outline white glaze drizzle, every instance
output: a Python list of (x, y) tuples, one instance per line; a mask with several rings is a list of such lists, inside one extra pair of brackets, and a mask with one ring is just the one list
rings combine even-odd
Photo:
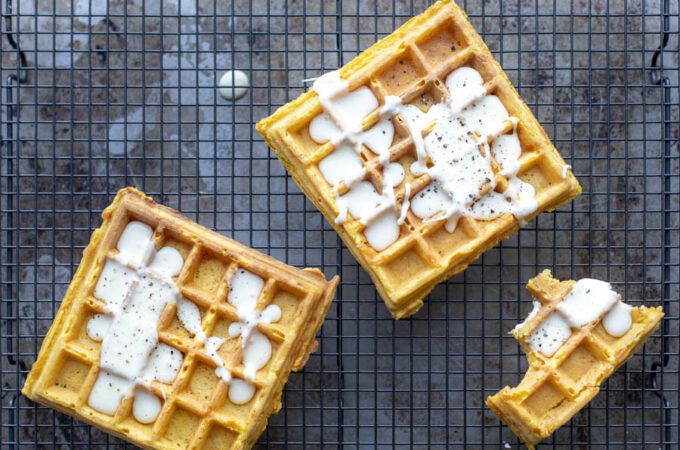
[[(534, 351), (539, 351), (548, 357), (552, 356), (559, 348), (572, 334), (572, 328), (578, 328), (601, 319), (606, 332), (612, 336), (617, 337), (623, 336), (632, 326), (631, 306), (620, 301), (619, 295), (612, 289), (609, 283), (594, 279), (582, 279), (578, 280), (566, 296), (557, 304), (556, 309), (526, 340)], [(537, 313), (540, 305), (534, 300), (534, 308), (525, 321), (517, 326), (514, 330), (518, 330)]]
[(571, 335), (571, 330), (569, 325), (559, 313), (553, 311), (526, 340), (534, 351), (539, 351), (543, 354), (548, 357), (552, 356), (559, 348)]
[[(339, 212), (335, 221), (339, 224), (346, 222), (348, 212), (361, 221), (367, 227), (364, 234), (369, 244), (375, 249), (380, 251), (392, 244), (399, 237), (399, 226), (394, 209), (396, 205), (394, 187), (401, 183), (404, 177), (403, 167), (395, 163), (389, 164), (390, 155), (389, 148), (394, 137), (394, 127), (391, 121), (392, 113), (389, 108), (397, 104), (391, 99), (381, 109), (381, 117), (375, 125), (364, 131), (362, 127), (362, 121), (367, 115), (378, 107), (378, 101), (369, 88), (363, 87), (348, 93), (348, 83), (340, 79), (338, 72), (330, 72), (317, 79), (313, 86), (318, 96), (324, 112), (311, 121), (309, 129), (311, 137), (318, 143), (331, 142), (336, 149), (319, 163), (320, 170), (328, 183), (333, 187)], [(385, 180), (382, 192), (378, 193), (371, 183), (363, 181), (366, 171), (360, 157), (363, 145), (378, 156), (378, 161), (384, 169)], [(343, 181), (350, 190), (340, 197), (338, 190), (339, 184)], [(354, 151), (354, 157), (350, 156), (348, 149)]]
[(133, 402), (133, 415), (138, 422), (145, 424), (152, 423), (157, 419), (162, 407), (162, 403), (158, 397), (146, 389), (142, 388), (138, 388), (135, 392), (135, 398)]
[[(475, 69), (464, 67), (452, 72), (445, 82), (451, 96), (446, 100), (432, 106), (426, 114), (414, 105), (403, 105), (396, 109), (408, 126), (415, 144), (418, 160), (412, 164), (411, 170), (415, 175), (427, 173), (434, 179), (422, 195), (416, 195), (411, 204), (415, 214), (425, 220), (447, 220), (446, 229), (454, 232), (459, 218), (466, 214), (478, 219), (489, 220), (509, 212), (520, 219), (532, 213), (537, 207), (533, 187), (517, 178), (521, 149), (515, 131), (507, 135), (500, 135), (507, 120), (516, 125), (516, 119), (509, 116), (500, 100), (495, 95), (486, 95), (482, 78)], [(495, 182), (490, 159), (492, 154), (501, 167), (501, 174), (509, 177), (508, 188), (502, 193), (494, 192)], [(481, 197), (480, 191), (487, 184), (490, 191)], [(435, 123), (434, 127), (426, 137), (422, 137), (423, 132)], [(494, 139), (494, 143), (489, 147), (488, 138)], [(433, 166), (427, 168), (428, 157)]]
[[(149, 386), (153, 380), (169, 383), (176, 377), (183, 360), (181, 352), (158, 341), (157, 324), (166, 303), (175, 303), (180, 295), (172, 277), (178, 274), (183, 264), (183, 259), (176, 249), (166, 246), (156, 253), (151, 240), (154, 231), (148, 225), (133, 220), (124, 229), (117, 244), (118, 253), (107, 260), (94, 291), (94, 295), (105, 302), (106, 315), (97, 314), (90, 319), (87, 326), (88, 335), (94, 339), (102, 342), (100, 356), (100, 372), (88, 399), (88, 404), (96, 410), (113, 415), (123, 397), (133, 395), (135, 385)], [(156, 409), (148, 407), (140, 415), (151, 421), (155, 420), (151, 413)], [(150, 404), (148, 399), (139, 401), (142, 406)]]
[(404, 198), (402, 201), (401, 212), (397, 222), (401, 226), (405, 221), (409, 207), (410, 207), (410, 203), (409, 199), (411, 191), (411, 186), (408, 182), (404, 184), (405, 189)]
[[(399, 97), (387, 95), (379, 112), (381, 120), (368, 130), (362, 131), (361, 120), (378, 106), (377, 99), (366, 86), (348, 93), (348, 83), (340, 78), (337, 72), (327, 73), (315, 81), (313, 89), (318, 95), (324, 111), (309, 123), (310, 136), (318, 143), (331, 142), (336, 149), (319, 163), (322, 174), (334, 190), (338, 212), (335, 222), (340, 225), (345, 222), (349, 213), (367, 227), (364, 234), (369, 244), (378, 251), (386, 248), (399, 238), (398, 226), (403, 224), (409, 206), (417, 217), (427, 220), (447, 220), (446, 227), (450, 233), (455, 230), (459, 217), (466, 214), (488, 221), (510, 211), (521, 221), (537, 208), (533, 187), (517, 178), (521, 148), (515, 132), (499, 136), (508, 120), (516, 126), (516, 119), (509, 116), (500, 100), (495, 95), (487, 95), (481, 75), (474, 68), (462, 67), (448, 75), (446, 82), (450, 94), (449, 98), (432, 106), (426, 114), (414, 105), (403, 105)], [(394, 188), (403, 181), (402, 168), (389, 163), (389, 148), (395, 132), (390, 118), (397, 114), (404, 119), (413, 138), (417, 159), (409, 169), (415, 175), (429, 174), (434, 180), (423, 195), (409, 201), (410, 192), (404, 198), (398, 215), (388, 213), (396, 208)], [(378, 155), (385, 181), (380, 193), (368, 182), (363, 181), (366, 171), (359, 156), (362, 144)], [(509, 177), (508, 188), (502, 193), (494, 192), (495, 183), (491, 162), (492, 153), (501, 168), (501, 174)], [(339, 196), (338, 186), (343, 180), (350, 191)], [(486, 196), (480, 196), (480, 190), (487, 184), (491, 190)], [(422, 133), (434, 125), (425, 138)], [(495, 139), (490, 147), (487, 142), (488, 138)], [(354, 150), (354, 157), (350, 156), (349, 149)], [(425, 215), (419, 215), (416, 210), (423, 211)], [(372, 223), (380, 224), (370, 229)], [(392, 216), (398, 221), (392, 224)]]
[(96, 314), (88, 321), (87, 328), (87, 333), (89, 337), (95, 341), (102, 341), (104, 337), (112, 322), (112, 318), (103, 314)]
[(618, 294), (612, 290), (610, 284), (599, 280), (586, 278), (578, 281), (564, 298), (557, 304), (556, 308), (571, 327), (577, 328), (594, 321), (601, 317), (604, 313), (610, 310), (618, 300)]
[(533, 307), (532, 309), (527, 316), (524, 321), (518, 324), (514, 327), (514, 331), (518, 331), (531, 319), (537, 314), (540, 309), (541, 304), (538, 301), (534, 300), (532, 301)]
[(262, 323), (272, 323), (281, 319), (281, 309), (276, 305), (269, 305), (261, 312), (257, 310), (257, 301), (264, 287), (264, 280), (258, 276), (243, 269), (238, 269), (229, 280), (229, 287), (228, 302), (236, 307), (239, 322), (235, 322), (230, 325), (229, 331), (230, 337), (241, 336), (241, 343), (243, 350), (244, 375), (250, 381), (254, 381), (257, 370), (265, 366), (271, 357), (272, 349), (269, 339), (257, 330), (257, 324)]
[(231, 402), (237, 405), (245, 404), (252, 398), (255, 392), (254, 385), (244, 380), (238, 379), (234, 379), (230, 385), (228, 394)]
[(618, 301), (604, 317), (602, 322), (604, 327), (608, 334), (615, 337), (623, 336), (630, 328), (632, 324), (632, 317), (631, 315), (632, 307), (624, 302)]
[(564, 164), (562, 168), (562, 178), (565, 179), (567, 178), (568, 170), (572, 168), (572, 166), (568, 164)]
[(236, 404), (246, 403), (254, 395), (255, 389), (253, 383), (257, 371), (265, 366), (271, 357), (272, 349), (271, 344), (267, 337), (260, 333), (257, 329), (258, 323), (272, 323), (281, 319), (281, 309), (276, 305), (269, 305), (262, 311), (257, 311), (257, 301), (264, 286), (264, 280), (258, 276), (243, 269), (238, 269), (229, 280), (229, 289), (228, 300), (236, 309), (239, 320), (231, 324), (229, 328), (229, 337), (236, 337), (240, 335), (243, 353), (244, 374), (248, 380), (235, 379), (217, 352), (226, 339), (217, 337), (207, 337), (202, 329), (200, 312), (195, 304), (185, 299), (181, 299), (177, 305), (177, 317), (183, 325), (193, 336), (197, 340), (203, 344), (209, 357), (213, 360), (216, 366), (215, 374), (226, 383), (230, 384), (229, 393), (230, 401)]

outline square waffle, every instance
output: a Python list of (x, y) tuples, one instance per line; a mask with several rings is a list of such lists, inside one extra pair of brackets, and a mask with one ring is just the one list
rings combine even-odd
[[(259, 122), (257, 128), (307, 196), (325, 216), (372, 279), (394, 318), (403, 318), (417, 311), (434, 285), (465, 269), (473, 260), (541, 212), (558, 207), (581, 193), (579, 184), (462, 11), (452, 1), (444, 0), (434, 5), (336, 71), (319, 78), (312, 89)], [(447, 206), (437, 213), (430, 203), (442, 200), (434, 183), (448, 187), (432, 168), (448, 162), (453, 169), (438, 173), (449, 178), (448, 195), (455, 199), (465, 182), (472, 203), (459, 199), (464, 211), (453, 214), (454, 208)], [(483, 197), (506, 198), (509, 204), (516, 188), (534, 194), (524, 211), (480, 210)], [(431, 150), (425, 156), (423, 148), (435, 148), (434, 138), (455, 144), (450, 135), (473, 143), (475, 153), (465, 152), (463, 164), (450, 156), (454, 154), (444, 145), (436, 157)], [(448, 129), (442, 120), (416, 126), (415, 121), (446, 105), (460, 124)], [(452, 95), (450, 75), (462, 68), (474, 69), (480, 85), (468, 90), (464, 78)], [(512, 161), (503, 160), (496, 149), (496, 141), (516, 144), (517, 154)], [(471, 112), (473, 106), (480, 125), (484, 122), (486, 129), (475, 129)], [(367, 199), (361, 207), (347, 203)], [(477, 154), (486, 167), (475, 166)], [(425, 197), (431, 205), (417, 203)]]
[(122, 189), (103, 214), (103, 224), (94, 234), (22, 390), (27, 397), (98, 427), (143, 448), (250, 448), (266, 426), (269, 415), (280, 410), (282, 389), (291, 371), (300, 370), (316, 347), (315, 335), (321, 326), (339, 280), (337, 276), (328, 283), (317, 269), (298, 270), (202, 227), (169, 208), (157, 204), (136, 189)]
[[(620, 301), (620, 297), (609, 288), (597, 291), (582, 290), (584, 302), (575, 301), (569, 295), (581, 288), (584, 281), (595, 287), (609, 284), (595, 280), (561, 281), (554, 279), (550, 271), (546, 270), (526, 284), (534, 299), (534, 309), (523, 323), (518, 325), (512, 332), (526, 352), (529, 368), (520, 384), (514, 388), (506, 387), (487, 399), (487, 404), (531, 449), (541, 440), (549, 436), (581, 409), (599, 392), (599, 387), (616, 369), (627, 361), (659, 326), (663, 315), (661, 307), (631, 307)], [(575, 312), (593, 310), (597, 318), (584, 324), (563, 321)]]

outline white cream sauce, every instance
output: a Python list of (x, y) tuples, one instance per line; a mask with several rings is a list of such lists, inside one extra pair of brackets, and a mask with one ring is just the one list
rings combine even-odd
[(619, 301), (612, 308), (603, 319), (603, 325), (608, 334), (615, 337), (621, 337), (629, 330), (632, 324), (632, 318), (631, 313), (632, 307), (629, 305)]
[(248, 380), (254, 380), (256, 372), (260, 369), (265, 366), (271, 357), (272, 351), (272, 345), (268, 338), (256, 329), (252, 331), (243, 353), (243, 363), (245, 367), (244, 374)]
[(390, 210), (366, 227), (364, 234), (367, 240), (376, 251), (382, 251), (397, 240), (400, 231), (399, 226), (399, 221), (395, 212)]
[(131, 395), (135, 385), (135, 382), (123, 377), (118, 376), (104, 369), (101, 369), (88, 399), (88, 404), (96, 410), (109, 415), (113, 415), (118, 407), (122, 399)]
[(571, 290), (556, 307), (557, 309), (571, 327), (577, 328), (594, 321), (600, 318), (603, 314), (611, 309), (618, 300), (618, 294), (612, 290), (610, 284), (596, 279), (581, 279), (575, 284)]
[(201, 343), (205, 342), (206, 338), (201, 325), (201, 314), (196, 304), (182, 297), (177, 303), (177, 312), (176, 310), (177, 318), (184, 327), (190, 333)]
[(533, 350), (539, 351), (544, 355), (548, 357), (552, 356), (559, 348), (571, 335), (571, 330), (569, 325), (559, 313), (553, 311), (527, 339), (527, 341)]
[(245, 95), (249, 87), (249, 80), (247, 74), (240, 70), (229, 70), (223, 74), (218, 83), (219, 93), (224, 99), (231, 100), (235, 100), (239, 99)]
[(135, 398), (133, 402), (133, 415), (138, 422), (145, 424), (151, 423), (156, 420), (161, 410), (162, 406), (160, 399), (146, 389), (142, 388), (138, 388), (135, 392)]
[(182, 352), (164, 343), (159, 343), (154, 349), (151, 355), (142, 375), (143, 379), (149, 382), (153, 380), (168, 384), (173, 382), (179, 372), (184, 358)]
[(562, 178), (565, 179), (567, 178), (568, 170), (573, 168), (572, 167), (572, 166), (568, 164), (564, 164), (562, 168)]
[(362, 179), (364, 175), (361, 157), (356, 154), (350, 145), (344, 144), (320, 161), (319, 168), (323, 176), (330, 184), (334, 186), (347, 179), (347, 174), (361, 173)]
[(532, 310), (529, 313), (523, 322), (520, 323), (515, 326), (514, 331), (518, 331), (531, 319), (537, 314), (540, 309), (541, 304), (538, 301), (534, 300), (532, 302), (533, 306)]
[(255, 389), (254, 385), (244, 380), (239, 379), (235, 379), (231, 382), (228, 395), (229, 395), (230, 401), (237, 405), (241, 405), (249, 402), (255, 393)]
[(87, 333), (89, 337), (95, 341), (102, 341), (104, 337), (112, 322), (112, 318), (108, 316), (101, 314), (96, 314), (88, 321), (87, 328)]
[[(398, 112), (406, 122), (414, 140), (418, 159), (410, 168), (414, 174), (428, 173), (434, 180), (422, 196), (417, 194), (411, 207), (415, 215), (429, 221), (436, 213), (443, 212), (433, 220), (447, 220), (446, 229), (451, 232), (455, 230), (459, 217), (466, 215), (485, 220), (490, 220), (508, 212), (512, 213), (520, 219), (533, 212), (537, 207), (532, 186), (516, 178), (521, 150), (516, 133), (498, 136), (507, 121), (516, 122), (508, 114), (500, 100), (494, 95), (486, 95), (481, 76), (473, 68), (466, 67), (455, 70), (447, 77), (446, 84), (451, 96), (445, 102), (433, 105), (426, 114), (414, 105), (402, 105)], [(495, 182), (491, 162), (492, 153), (501, 167), (501, 174), (509, 177), (509, 188), (503, 193), (494, 192)], [(422, 138), (422, 132), (434, 123), (434, 128), (426, 137)], [(481, 191), (486, 185), (489, 192), (482, 197)], [(496, 138), (490, 147), (487, 141), (488, 137)], [(428, 168), (426, 163), (428, 158), (433, 166)]]
[[(166, 303), (176, 303), (181, 294), (171, 277), (179, 274), (184, 260), (176, 249), (167, 247), (155, 252), (151, 239), (153, 232), (150, 226), (134, 220), (126, 226), (117, 243), (119, 253), (107, 260), (94, 291), (94, 295), (106, 303), (106, 315), (99, 314), (92, 317), (87, 326), (88, 335), (101, 342), (100, 363), (101, 369), (87, 403), (96, 410), (109, 414), (114, 413), (123, 397), (132, 395), (135, 385), (147, 385), (154, 380), (166, 383), (173, 382), (183, 361), (183, 354), (178, 350), (158, 342), (157, 324)], [(139, 401), (142, 406), (150, 404), (147, 399)], [(151, 418), (148, 407), (144, 417)]]
[(404, 184), (405, 191), (404, 196), (402, 203), (400, 215), (397, 221), (398, 224), (401, 225), (405, 222), (405, 219), (410, 206), (410, 202), (411, 186), (408, 182)]
[[(552, 356), (562, 344), (571, 336), (572, 328), (579, 328), (600, 319), (607, 333), (614, 337), (623, 336), (630, 328), (632, 324), (631, 311), (633, 307), (620, 301), (619, 296), (611, 287), (609, 283), (594, 279), (580, 279), (557, 305), (555, 311), (531, 334), (527, 340), (533, 350), (539, 351), (548, 357)], [(541, 305), (534, 301), (534, 308), (525, 321), (517, 326), (516, 330), (537, 313)]]
[[(516, 124), (496, 95), (487, 95), (481, 75), (474, 68), (464, 67), (456, 70), (447, 77), (446, 83), (450, 97), (442, 102), (434, 105), (425, 113), (413, 105), (403, 105), (399, 97), (387, 96), (380, 112), (381, 118), (377, 124), (365, 131), (361, 127), (362, 120), (379, 106), (377, 100), (367, 86), (348, 93), (348, 83), (340, 78), (337, 72), (327, 73), (315, 81), (313, 89), (318, 95), (324, 111), (310, 122), (310, 136), (318, 143), (332, 142), (337, 149), (318, 164), (323, 176), (334, 189), (338, 210), (336, 224), (345, 223), (348, 213), (367, 226), (364, 234), (369, 244), (379, 252), (396, 241), (409, 208), (419, 217), (426, 220), (447, 220), (446, 229), (453, 233), (460, 217), (466, 214), (487, 221), (509, 212), (521, 220), (537, 208), (533, 187), (517, 178), (521, 148), (516, 133), (499, 136), (508, 120)], [(415, 176), (428, 174), (435, 180), (411, 200), (406, 196), (398, 210), (393, 189), (404, 181), (403, 167), (395, 163), (389, 164), (389, 147), (394, 137), (394, 127), (390, 119), (397, 113), (404, 119), (413, 138), (417, 159), (409, 169)], [(362, 181), (366, 172), (359, 154), (363, 145), (378, 155), (385, 181), (382, 192), (378, 192), (370, 182)], [(501, 174), (509, 177), (509, 188), (503, 193), (494, 192), (495, 182), (491, 162), (492, 154), (501, 167)], [(339, 196), (338, 185), (344, 180), (350, 191)], [(490, 193), (481, 197), (483, 187)], [(422, 133), (434, 126), (425, 138)], [(486, 141), (495, 138), (490, 147)]]

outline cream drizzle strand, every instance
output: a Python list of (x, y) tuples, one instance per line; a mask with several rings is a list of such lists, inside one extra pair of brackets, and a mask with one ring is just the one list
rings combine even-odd
[[(489, 220), (511, 211), (520, 220), (537, 209), (533, 187), (517, 178), (521, 148), (514, 129), (511, 134), (502, 135), (506, 120), (516, 124), (516, 118), (510, 117), (497, 96), (487, 95), (481, 76), (474, 68), (464, 67), (451, 72), (445, 81), (450, 97), (433, 106), (425, 113), (415, 106), (402, 104), (399, 97), (388, 95), (379, 111), (380, 120), (368, 130), (362, 130), (362, 120), (378, 106), (377, 99), (366, 86), (349, 93), (349, 84), (333, 71), (316, 80), (313, 87), (324, 110), (310, 122), (310, 136), (318, 143), (331, 142), (336, 148), (318, 164), (323, 176), (333, 187), (339, 212), (335, 221), (340, 224), (346, 221), (348, 212), (366, 226), (364, 233), (369, 244), (378, 251), (386, 248), (399, 238), (399, 226), (404, 222), (408, 208), (423, 220), (447, 220), (446, 227), (451, 233), (455, 230), (459, 217), (466, 214), (476, 218)], [(406, 193), (397, 216), (394, 188), (403, 182), (403, 168), (395, 163), (389, 164), (390, 154), (389, 149), (395, 133), (391, 118), (398, 114), (403, 118), (413, 139), (417, 160), (411, 164), (410, 170), (415, 176), (428, 174), (434, 181), (410, 200), (410, 185), (404, 184)], [(360, 154), (363, 145), (378, 155), (385, 181), (382, 192), (378, 192), (371, 183), (363, 180), (366, 174)], [(501, 174), (509, 178), (508, 187), (502, 194), (494, 191), (495, 181), (491, 163), (492, 154), (501, 167)], [(389, 177), (395, 165), (400, 167), (402, 175), (395, 183)], [(342, 181), (350, 189), (340, 196), (338, 188)], [(490, 192), (480, 197), (480, 192), (486, 184)], [(431, 129), (430, 133), (423, 137), (424, 130)], [(486, 141), (493, 139), (491, 146)]]

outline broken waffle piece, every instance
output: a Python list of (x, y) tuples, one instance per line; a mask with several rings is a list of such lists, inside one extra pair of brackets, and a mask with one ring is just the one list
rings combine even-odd
[(402, 318), (414, 313), (436, 284), (465, 269), (474, 259), (539, 213), (560, 206), (580, 193), (580, 186), (532, 114), (463, 13), (451, 0), (438, 2), (338, 70), (317, 78), (310, 90), (257, 124), (259, 131), (310, 200), (315, 203), (371, 277), (394, 318)]
[(317, 269), (296, 269), (202, 227), (131, 188), (122, 189), (103, 214), (104, 221), (92, 238), (22, 390), (27, 397), (94, 425), (143, 448), (247, 448), (252, 446), (266, 425), (268, 417), (280, 408), (281, 392), (291, 370), (300, 370), (315, 345), (315, 335), (321, 326), (337, 286), (338, 276), (328, 283)]
[(525, 350), (529, 364), (529, 368), (520, 384), (514, 388), (506, 387), (487, 399), (487, 404), (530, 449), (550, 435), (586, 405), (599, 391), (599, 387), (615, 370), (629, 359), (658, 327), (663, 316), (662, 308), (633, 307), (621, 301), (621, 297), (605, 282), (592, 279), (561, 281), (554, 279), (550, 271), (546, 270), (528, 282), (527, 288), (534, 297), (534, 307), (524, 322), (517, 325), (512, 333)]

